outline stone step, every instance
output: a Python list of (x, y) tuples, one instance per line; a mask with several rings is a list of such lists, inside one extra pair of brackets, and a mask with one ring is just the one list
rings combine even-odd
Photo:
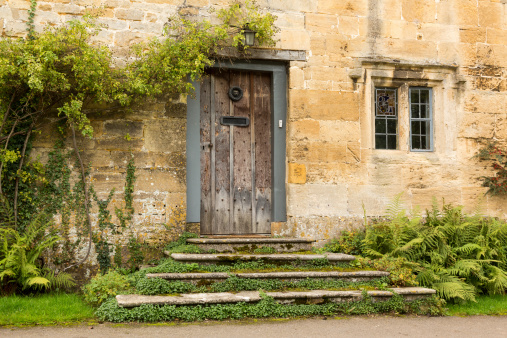
[[(262, 299), (260, 291), (244, 291), (236, 293), (213, 293), (183, 294), (175, 296), (156, 296), (134, 295), (117, 295), (116, 298), (120, 307), (130, 308), (139, 306), (144, 304), (163, 305), (187, 305), (210, 304), (219, 304), (245, 302), (257, 302)], [(285, 304), (303, 303), (312, 304), (321, 304), (329, 301), (338, 303), (341, 302), (358, 301), (363, 298), (361, 291), (344, 291), (312, 290), (314, 291), (294, 292), (263, 292), (268, 296), (273, 297), (277, 302)], [(435, 294), (435, 290), (431, 289), (416, 287), (409, 287), (407, 288), (394, 288), (389, 291), (367, 291), (373, 302), (386, 301), (392, 297), (393, 292), (401, 295), (408, 301), (425, 298)]]
[(356, 271), (352, 272), (330, 271), (292, 271), (288, 272), (278, 272), (256, 273), (152, 273), (146, 274), (146, 278), (159, 278), (174, 281), (183, 281), (196, 284), (203, 280), (215, 282), (223, 281), (233, 276), (240, 278), (251, 279), (259, 279), (266, 280), (271, 279), (289, 281), (295, 281), (304, 280), (308, 278), (324, 280), (341, 280), (351, 282), (358, 282), (369, 281), (389, 276), (389, 272), (377, 271)]
[(214, 250), (220, 253), (229, 252), (249, 252), (253, 253), (254, 250), (264, 247), (268, 247), (272, 248), (278, 252), (287, 252), (310, 251), (315, 240), (296, 238), (260, 238), (256, 237), (254, 238), (191, 238), (187, 239), (187, 244), (193, 244), (204, 250)]
[(171, 257), (176, 261), (187, 263), (212, 264), (225, 264), (240, 261), (255, 261), (259, 260), (267, 262), (287, 263), (297, 261), (305, 262), (317, 259), (322, 259), (327, 258), (331, 264), (341, 263), (346, 263), (355, 260), (355, 257), (350, 255), (338, 253), (314, 254), (193, 254), (171, 253), (168, 251), (163, 252)]

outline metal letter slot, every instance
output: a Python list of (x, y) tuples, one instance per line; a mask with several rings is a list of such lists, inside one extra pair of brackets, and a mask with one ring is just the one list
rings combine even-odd
[(221, 125), (245, 127), (249, 126), (250, 121), (248, 117), (225, 116), (220, 116), (220, 121)]

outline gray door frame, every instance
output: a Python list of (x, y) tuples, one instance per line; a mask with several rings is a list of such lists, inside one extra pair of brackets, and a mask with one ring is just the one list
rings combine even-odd
[[(268, 72), (272, 74), (271, 86), (272, 90), (272, 143), (272, 222), (286, 222), (286, 187), (285, 183), (286, 169), (286, 131), (287, 109), (287, 79), (286, 64), (282, 62), (256, 61), (236, 61), (234, 62), (218, 62), (211, 68), (223, 68), (235, 70), (257, 71)], [(186, 183), (187, 205), (186, 222), (191, 223), (200, 223), (200, 206), (201, 188), (200, 165), (200, 82), (194, 81), (195, 95), (187, 97), (187, 123), (186, 146), (187, 164)]]

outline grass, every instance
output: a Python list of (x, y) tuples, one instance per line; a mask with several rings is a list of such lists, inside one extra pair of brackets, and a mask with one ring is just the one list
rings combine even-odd
[(5, 326), (44, 325), (63, 324), (81, 322), (89, 320), (94, 320), (94, 313), (95, 309), (84, 302), (79, 295), (73, 294), (48, 294), (33, 296), (8, 296), (0, 298), (0, 325)]
[(449, 309), (448, 314), (452, 316), (459, 316), (482, 315), (507, 315), (507, 296), (499, 295), (493, 295), (489, 296), (483, 296), (477, 297), (477, 303), (469, 302), (462, 304), (449, 304), (447, 305)]

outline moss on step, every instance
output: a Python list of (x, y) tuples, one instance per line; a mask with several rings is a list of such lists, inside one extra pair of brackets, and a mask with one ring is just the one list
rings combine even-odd
[(130, 309), (119, 307), (116, 299), (111, 299), (103, 304), (96, 312), (96, 316), (102, 321), (117, 322), (151, 322), (172, 321), (176, 320), (183, 321), (223, 320), (230, 319), (259, 318), (266, 318), (270, 317), (277, 318), (300, 317), (322, 315), (327, 316), (344, 315), (363, 315), (380, 313), (442, 315), (444, 311), (444, 303), (435, 297), (408, 302), (398, 295), (394, 295), (390, 300), (383, 302), (372, 302), (370, 297), (366, 295), (361, 301), (353, 302), (317, 304), (285, 305), (277, 303), (273, 298), (267, 297), (256, 303), (245, 303), (187, 306), (163, 305), (145, 305)]

